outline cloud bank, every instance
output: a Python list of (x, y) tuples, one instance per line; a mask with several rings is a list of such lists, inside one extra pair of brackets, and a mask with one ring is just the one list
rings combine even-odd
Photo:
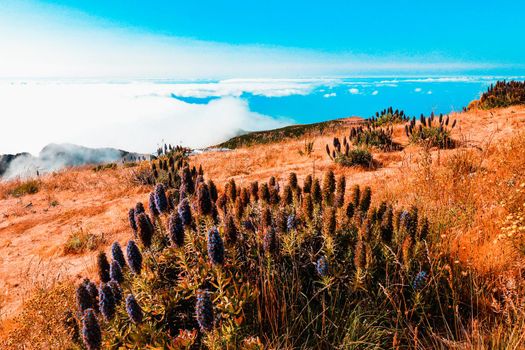
[(291, 120), (283, 120), (252, 112), (245, 100), (229, 95), (212, 100), (205, 104), (190, 104), (172, 97), (173, 85), (167, 84), (140, 83), (118, 84), (96, 83), (30, 82), (2, 82), (0, 87), (2, 126), (3, 134), (0, 140), (0, 153), (14, 153), (27, 150), (35, 155), (44, 146), (50, 142), (79, 144), (90, 147), (113, 147), (131, 151), (145, 153), (153, 151), (157, 145), (164, 141), (176, 144), (180, 143), (192, 147), (202, 147), (212, 145), (234, 136), (241, 130), (257, 130), (274, 128), (289, 124)]
[(19, 155), (15, 158), (8, 160), (7, 167), (0, 167), (0, 180), (9, 180), (15, 178), (24, 178), (59, 170), (65, 167), (82, 165), (87, 164), (96, 164), (112, 162), (128, 161), (132, 161), (140, 157), (144, 157), (144, 159), (149, 159), (149, 155), (145, 155), (133, 153), (125, 153), (116, 149), (106, 148), (101, 148), (93, 149), (71, 144), (50, 144), (40, 151), (38, 157), (26, 153)]

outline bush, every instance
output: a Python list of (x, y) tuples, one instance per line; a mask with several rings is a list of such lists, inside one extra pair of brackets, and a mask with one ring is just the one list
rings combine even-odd
[(392, 107), (388, 107), (380, 112), (376, 112), (376, 114), (367, 121), (372, 125), (377, 127), (385, 125), (402, 123), (410, 120), (410, 118), (405, 114), (403, 110), (396, 109), (395, 112)]
[(391, 127), (387, 128), (377, 127), (373, 124), (369, 124), (365, 127), (352, 128), (349, 139), (354, 145), (370, 147), (374, 147), (379, 149), (383, 151), (394, 151), (400, 149), (400, 145), (394, 142), (392, 138), (393, 132), (393, 128)]
[(367, 149), (361, 148), (356, 148), (349, 151), (348, 154), (341, 154), (336, 157), (334, 161), (339, 164), (345, 167), (360, 166), (370, 168), (373, 164), (373, 158), (371, 153)]
[(450, 125), (450, 120), (449, 116), (443, 116), (441, 113), (438, 118), (432, 113), (429, 117), (421, 116), (418, 124), (414, 117), (408, 125), (405, 125), (405, 132), (411, 143), (420, 144), (430, 147), (436, 147), (442, 149), (450, 149), (456, 147), (456, 141), (451, 138), (451, 132), (457, 123), (455, 119)]
[[(210, 213), (197, 210), (186, 213), (192, 219), (181, 229), (186, 232), (184, 244), (175, 244), (166, 236), (175, 226), (166, 227), (169, 215), (179, 215), (176, 208), (155, 218), (151, 244), (137, 248), (130, 261), (140, 260), (140, 269), (123, 269), (125, 279), (117, 293), (134, 302), (125, 304), (109, 297), (109, 288), (104, 291), (105, 302), (116, 302), (116, 312), (104, 315), (107, 320), (99, 318), (104, 348), (167, 348), (175, 344), (184, 344), (188, 347), (214, 349), (239, 348), (252, 343), (261, 348), (388, 348), (395, 344), (401, 348), (413, 346), (415, 328), (421, 348), (434, 348), (438, 339), (456, 340), (462, 338), (461, 321), (470, 318), (477, 306), (472, 300), (474, 284), (469, 269), (456, 263), (438, 242), (440, 233), (415, 207), (403, 210), (385, 202), (373, 207), (372, 192), (368, 186), (363, 192), (354, 187), (353, 196), (342, 203), (318, 198), (303, 205), (311, 195), (302, 191), (300, 185), (287, 186), (292, 196), (280, 194), (280, 186), (272, 180), (265, 184), (275, 193), (272, 201), (233, 195), (219, 196), (221, 205)], [(197, 208), (202, 196), (201, 181), (188, 182), (185, 197), (191, 208)], [(327, 174), (322, 191), (333, 193), (333, 174)], [(357, 159), (371, 159), (359, 149)], [(235, 193), (242, 193), (246, 190), (237, 184)], [(229, 233), (234, 227), (236, 239), (231, 239)]]
[(349, 156), (352, 145), (362, 148), (376, 148), (387, 152), (401, 149), (401, 146), (393, 141), (392, 137), (393, 133), (393, 127), (391, 126), (386, 128), (378, 127), (373, 123), (368, 123), (364, 126), (352, 127), (348, 139), (345, 135), (341, 141), (338, 137), (334, 137), (333, 142), (333, 150), (327, 143), (326, 148), (327, 153), (332, 160), (334, 160), (341, 155)]
[(483, 93), (478, 102), (473, 104), (468, 108), (477, 107), (484, 109), (488, 109), (500, 107), (507, 107), (512, 105), (525, 104), (525, 81), (522, 82), (518, 81), (498, 81), (495, 85), (491, 84), (487, 91)]
[(117, 168), (117, 164), (115, 163), (108, 163), (106, 164), (101, 164), (96, 166), (91, 169), (95, 172), (96, 172), (113, 169), (115, 169)]
[(124, 168), (130, 168), (138, 166), (138, 163), (136, 162), (125, 162), (123, 165)]
[(35, 194), (39, 191), (40, 187), (40, 182), (37, 180), (30, 180), (23, 182), (18, 185), (9, 191), (8, 194), (13, 196), (14, 197), (19, 197), (30, 194)]
[(151, 185), (155, 184), (155, 178), (153, 173), (151, 169), (144, 167), (143, 167), (139, 169), (132, 169), (131, 172), (130, 180), (133, 184), (140, 185)]

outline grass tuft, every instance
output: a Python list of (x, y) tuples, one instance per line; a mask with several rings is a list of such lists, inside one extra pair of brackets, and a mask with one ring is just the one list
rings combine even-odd
[(88, 251), (94, 251), (105, 242), (104, 237), (100, 235), (96, 235), (89, 232), (80, 227), (72, 232), (71, 232), (67, 240), (64, 244), (63, 249), (63, 255), (76, 254), (80, 254), (84, 253)]
[(8, 194), (14, 197), (21, 197), (27, 195), (35, 194), (39, 191), (40, 187), (40, 182), (37, 180), (28, 180), (19, 184), (13, 188), (8, 192)]

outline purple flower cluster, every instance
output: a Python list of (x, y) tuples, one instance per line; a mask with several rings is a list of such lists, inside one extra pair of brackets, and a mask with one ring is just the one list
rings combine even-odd
[(164, 185), (160, 183), (158, 184), (157, 184), (154, 190), (154, 202), (158, 213), (164, 213), (168, 211), (168, 202), (166, 194)]
[(197, 321), (202, 331), (209, 331), (213, 329), (214, 317), (213, 308), (213, 304), (211, 299), (210, 294), (207, 290), (199, 290), (197, 293), (196, 311), (196, 315)]
[(169, 238), (173, 245), (181, 248), (184, 244), (184, 228), (180, 216), (176, 213), (171, 214), (168, 220), (168, 232)]
[(111, 249), (112, 255), (113, 260), (118, 262), (122, 270), (123, 269), (127, 266), (126, 265), (125, 258), (120, 245), (118, 242), (114, 242), (112, 245)]
[(149, 200), (148, 204), (151, 216), (154, 217), (158, 216), (159, 214), (155, 201), (155, 194), (154, 192), (150, 192), (149, 196)]
[(88, 309), (93, 308), (93, 303), (92, 298), (87, 288), (86, 284), (82, 283), (77, 287), (76, 294), (77, 303), (80, 314), (81, 313)]
[(192, 216), (190, 204), (188, 199), (186, 198), (180, 202), (178, 208), (178, 213), (182, 221), (183, 225), (187, 227), (191, 225), (192, 223)]
[(135, 298), (132, 294), (129, 294), (126, 298), (126, 310), (128, 315), (132, 322), (136, 324), (140, 324), (142, 322), (143, 316), (143, 312), (140, 306), (137, 302)]
[(116, 305), (120, 304), (120, 303), (122, 300), (122, 290), (119, 283), (116, 281), (113, 280), (109, 282), (108, 283), (112, 291), (113, 295)]
[(138, 215), (137, 214), (136, 218), (138, 230), (138, 236), (143, 246), (147, 248), (151, 246), (154, 229), (150, 219), (145, 213), (142, 213)]
[(136, 235), (137, 227), (135, 220), (135, 210), (134, 208), (130, 208), (128, 212), (128, 220), (132, 229), (134, 233)]
[(265, 252), (269, 254), (273, 254), (276, 251), (277, 247), (277, 241), (275, 229), (274, 230), (273, 226), (270, 226), (265, 229), (265, 231), (263, 239), (263, 248)]
[(323, 277), (327, 275), (328, 273), (328, 263), (326, 258), (323, 254), (323, 256), (319, 257), (316, 263), (316, 270), (319, 275), (319, 276)]
[(124, 278), (122, 271), (121, 266), (116, 260), (114, 260), (111, 262), (110, 269), (110, 276), (111, 280), (121, 283), (123, 282)]
[(101, 330), (97, 319), (95, 313), (93, 309), (87, 309), (84, 313), (82, 320), (82, 336), (84, 344), (88, 350), (98, 350), (101, 348), (102, 338)]
[(423, 288), (426, 283), (428, 279), (428, 273), (425, 271), (420, 271), (415, 277), (413, 281), (412, 285), (415, 290), (419, 290)]
[(214, 226), (208, 233), (207, 249), (209, 258), (212, 264), (217, 265), (222, 265), (224, 262), (224, 246), (223, 241), (217, 229)]
[(133, 273), (137, 275), (141, 273), (142, 265), (142, 257), (141, 253), (139, 249), (134, 241), (130, 240), (127, 245), (126, 252), (127, 250), (127, 257), (128, 265)]
[(100, 300), (99, 303), (100, 311), (106, 320), (106, 321), (110, 321), (114, 317), (116, 309), (116, 305), (115, 300), (111, 286), (107, 284), (103, 284), (99, 291), (99, 296)]

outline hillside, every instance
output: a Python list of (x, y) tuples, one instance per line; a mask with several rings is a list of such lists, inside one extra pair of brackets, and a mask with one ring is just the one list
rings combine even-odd
[[(490, 285), (500, 293), (517, 291), (517, 287), (505, 287), (508, 280), (517, 285), (521, 283), (524, 262), (522, 230), (523, 219), (512, 220), (512, 215), (519, 215), (525, 180), (525, 106), (514, 106), (502, 109), (478, 110), (451, 114), (450, 118), (457, 121), (457, 126), (452, 130), (451, 137), (460, 142), (460, 148), (443, 150), (410, 144), (402, 123), (394, 126), (393, 139), (405, 148), (394, 152), (371, 151), (380, 165), (376, 169), (346, 168), (335, 164), (326, 154), (325, 146), (332, 143), (334, 137), (343, 138), (357, 124), (356, 119), (345, 119), (316, 124), (295, 126), (240, 136), (217, 146), (233, 149), (227, 152), (213, 151), (189, 157), (190, 165), (204, 168), (206, 181), (212, 178), (221, 193), (232, 178), (239, 188), (248, 187), (252, 181), (268, 181), (273, 175), (282, 186), (287, 183), (289, 173), (296, 172), (300, 185), (310, 173), (321, 179), (326, 171), (333, 170), (336, 176), (346, 176), (347, 198), (353, 185), (370, 186), (373, 190), (372, 204), (377, 205), (384, 200), (406, 207), (417, 205), (421, 213), (436, 221), (441, 235), (440, 246), (444, 246), (455, 255), (458, 264), (483, 276), (491, 276)], [(0, 288), (5, 291), (0, 304), (4, 336), (19, 340), (13, 330), (24, 330), (24, 320), (13, 318), (23, 310), (31, 310), (35, 286), (47, 291), (62, 285), (58, 281), (79, 283), (85, 276), (96, 280), (96, 251), (106, 249), (114, 240), (124, 245), (131, 235), (126, 211), (140, 201), (147, 205), (151, 187), (137, 184), (135, 173), (148, 168), (149, 164), (145, 162), (135, 168), (120, 167), (96, 172), (86, 166), (39, 177), (38, 192), (17, 197), (10, 195), (23, 182), (0, 183), (0, 260)], [(74, 238), (88, 232), (97, 243), (93, 248), (71, 253), (64, 250)], [(72, 298), (49, 304), (49, 310), (60, 305), (72, 305)], [(300, 153), (308, 142), (313, 142), (312, 154)], [(495, 301), (499, 306), (503, 308), (503, 302)], [(57, 312), (49, 317), (59, 317)]]
[(256, 145), (273, 143), (279, 141), (296, 139), (310, 135), (311, 136), (321, 135), (332, 132), (337, 129), (359, 123), (363, 119), (353, 117), (355, 118), (349, 118), (337, 119), (323, 122), (308, 124), (298, 124), (272, 130), (253, 132), (246, 133), (235, 137), (217, 145), (213, 148), (223, 148), (234, 149)]

